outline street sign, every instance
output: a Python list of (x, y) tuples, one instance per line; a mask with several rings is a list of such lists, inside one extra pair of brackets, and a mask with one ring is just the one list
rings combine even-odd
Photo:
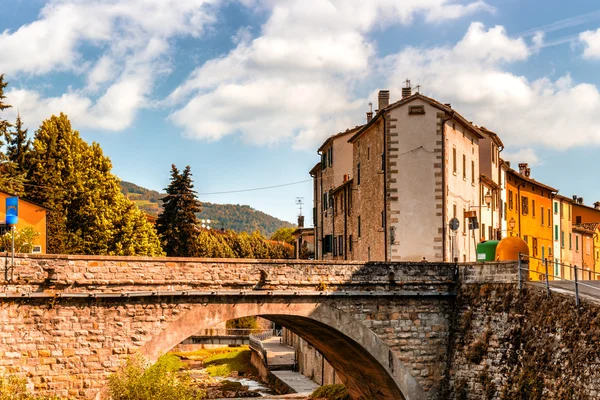
[(454, 231), (458, 230), (460, 223), (459, 225), (459, 220), (455, 217), (449, 221), (449, 226), (452, 231)]
[(9, 225), (16, 225), (18, 221), (18, 197), (8, 197), (10, 198), (6, 198), (6, 224)]

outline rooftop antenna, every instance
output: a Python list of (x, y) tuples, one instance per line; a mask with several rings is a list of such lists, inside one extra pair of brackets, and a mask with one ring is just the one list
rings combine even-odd
[(296, 197), (295, 202), (295, 204), (299, 206), (299, 216), (302, 216), (302, 209), (303, 201), (303, 197)]
[(420, 93), (420, 89), (421, 85), (417, 85), (416, 88), (417, 93)]
[(405, 81), (405, 86), (406, 88), (410, 88), (411, 87), (410, 80), (407, 78)]

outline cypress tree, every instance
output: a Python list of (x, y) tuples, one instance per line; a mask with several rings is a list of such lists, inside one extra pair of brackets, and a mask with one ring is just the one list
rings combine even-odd
[(163, 202), (163, 208), (157, 219), (156, 226), (164, 249), (168, 256), (172, 256), (189, 257), (198, 254), (197, 246), (198, 242), (197, 238), (198, 234), (197, 226), (198, 222), (197, 213), (201, 212), (201, 205), (196, 197), (196, 193), (193, 189), (193, 184), (191, 171), (188, 165), (181, 174), (173, 163), (171, 173), (171, 181), (166, 190), (167, 195), (160, 200)]
[(28, 130), (23, 128), (23, 124), (19, 113), (14, 126), (14, 130), (8, 130), (6, 134), (7, 142), (7, 153), (8, 159), (16, 165), (18, 171), (22, 172), (26, 170), (26, 160), (31, 148), (31, 142), (27, 137)]
[[(13, 164), (6, 154), (0, 151), (0, 190), (12, 194), (21, 195), (23, 191), (24, 176), (20, 174), (14, 163)], [(0, 117), (0, 149), (4, 148), (4, 138), (10, 138), (10, 128), (13, 126), (6, 120)], [(4, 82), (4, 75), (0, 75), (0, 112), (12, 107), (12, 106), (4, 102), (5, 97), (4, 90), (8, 84), (8, 82)]]

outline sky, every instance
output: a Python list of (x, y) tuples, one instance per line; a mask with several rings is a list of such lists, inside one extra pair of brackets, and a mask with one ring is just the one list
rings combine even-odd
[(97, 141), (113, 162), (113, 171), (119, 178), (159, 191), (168, 186), (171, 163), (181, 169), (190, 164), (199, 200), (207, 202), (245, 204), (285, 220), (295, 221), (299, 211), (295, 199), (302, 196), (304, 214), (310, 216), (313, 202), (310, 169), (319, 161), (317, 149), (328, 136), (364, 123), (369, 101), (377, 104), (377, 91), (389, 88), (392, 102), (399, 99), (406, 78), (424, 94), (451, 105), (466, 118), (498, 133), (506, 146), (501, 156), (512, 163), (530, 162), (533, 178), (560, 190), (564, 196), (580, 195), (588, 205), (600, 199), (600, 186), (597, 179), (600, 133), (600, 2), (589, 0), (311, 0), (0, 0), (0, 74), (5, 74), (7, 103), (14, 107), (0, 116), (13, 121), (18, 111), (32, 136), (42, 120), (64, 111), (86, 142)]

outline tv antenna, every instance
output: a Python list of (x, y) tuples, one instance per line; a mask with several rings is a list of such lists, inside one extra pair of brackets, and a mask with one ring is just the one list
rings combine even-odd
[(299, 206), (299, 216), (302, 216), (302, 209), (303, 201), (303, 197), (296, 197), (295, 202), (295, 204)]

